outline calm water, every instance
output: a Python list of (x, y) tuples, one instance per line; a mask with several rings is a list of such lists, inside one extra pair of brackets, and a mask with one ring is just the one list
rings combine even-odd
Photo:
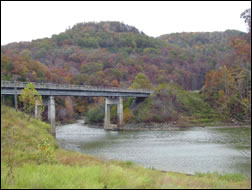
[(237, 173), (241, 173), (247, 176), (251, 177), (251, 129), (245, 128), (204, 128), (198, 127), (187, 129), (175, 129), (167, 131), (105, 131), (102, 129), (89, 128), (82, 123), (66, 125), (57, 127), (57, 140), (63, 148), (76, 150), (85, 153), (109, 159), (113, 159), (131, 161), (149, 167), (153, 167), (161, 170), (174, 171), (186, 173), (205, 172), (212, 172), (216, 171), (220, 172)]

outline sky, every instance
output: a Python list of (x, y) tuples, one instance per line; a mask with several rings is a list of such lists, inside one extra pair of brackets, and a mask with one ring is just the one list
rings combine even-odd
[(203, 32), (224, 31), (228, 29), (234, 29), (246, 32), (248, 31), (243, 19), (240, 18), (240, 14), (245, 10), (251, 7), (251, 1), (218, 1), (202, 2), (196, 1), (192, 2), (174, 1), (161, 1), (145, 2), (141, 1), (137, 2), (96, 2), (92, 1), (88, 2), (66, 1), (61, 2), (57, 1), (49, 1), (45, 2), (37, 1), (32, 2), (28, 1), (1, 1), (1, 46), (13, 42), (28, 41), (48, 37), (50, 38), (53, 34), (58, 34), (80, 22), (88, 22), (92, 21), (96, 22), (105, 21), (119, 21), (125, 24), (133, 26), (142, 31), (148, 36), (157, 37), (164, 34), (180, 32)]

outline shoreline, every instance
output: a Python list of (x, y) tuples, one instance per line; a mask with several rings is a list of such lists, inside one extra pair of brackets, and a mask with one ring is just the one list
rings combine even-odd
[[(165, 131), (177, 129), (181, 129), (200, 128), (251, 128), (251, 125), (243, 125), (233, 124), (221, 123), (218, 125), (200, 125), (180, 126), (175, 124), (167, 123), (132, 123), (130, 124), (126, 124), (123, 126), (116, 129), (114, 130), (123, 131), (146, 131)], [(95, 124), (82, 123), (88, 127), (93, 128), (105, 129), (104, 128), (103, 124)]]

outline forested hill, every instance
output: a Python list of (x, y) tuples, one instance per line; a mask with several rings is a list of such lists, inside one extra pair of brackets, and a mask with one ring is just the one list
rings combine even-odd
[(193, 48), (197, 49), (205, 47), (207, 49), (213, 48), (217, 48), (219, 50), (223, 50), (226, 48), (227, 44), (230, 39), (231, 38), (239, 36), (246, 36), (246, 33), (240, 31), (234, 30), (227, 30), (224, 32), (188, 32), (178, 33), (166, 34), (162, 35), (158, 38), (167, 42), (171, 44), (174, 44), (182, 48)]
[(188, 90), (194, 90), (199, 89), (204, 85), (205, 75), (208, 71), (224, 64), (232, 54), (232, 48), (230, 47), (229, 40), (236, 36), (246, 35), (238, 31), (231, 31), (207, 33), (180, 33), (164, 35), (158, 38), (149, 37), (134, 27), (118, 22), (100, 22), (98, 23), (80, 23), (59, 34), (54, 35), (50, 38), (39, 39), (28, 42), (12, 43), (5, 46), (1, 46), (1, 52), (2, 78), (8, 80), (12, 79), (12, 74), (19, 74), (19, 80), (27, 81), (50, 82), (60, 83), (83, 84), (102, 86), (114, 86), (129, 87), (137, 74), (141, 72), (147, 75), (151, 82), (155, 85), (165, 82), (173, 81)]

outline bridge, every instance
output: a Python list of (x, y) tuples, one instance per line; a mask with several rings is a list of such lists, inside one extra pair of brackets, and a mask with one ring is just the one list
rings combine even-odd
[[(39, 83), (31, 82), (34, 84), (35, 88), (38, 92), (43, 98), (44, 102), (48, 103), (48, 119), (50, 122), (52, 129), (52, 133), (55, 137), (56, 133), (55, 118), (55, 103), (54, 96), (71, 96), (94, 97), (105, 97), (105, 108), (104, 129), (110, 130), (114, 130), (123, 125), (123, 97), (127, 97), (146, 98), (150, 96), (153, 91), (149, 90), (139, 89), (128, 89), (111, 87), (109, 88), (95, 86), (79, 85), (60, 84), (46, 83)], [(21, 95), (21, 90), (25, 88), (30, 82), (21, 82), (7, 81), (1, 80), (1, 95), (16, 95), (14, 94)], [(116, 127), (110, 124), (110, 106), (114, 104), (118, 105), (117, 106), (118, 124)], [(35, 117), (38, 118), (40, 117), (40, 106), (38, 102), (36, 102), (35, 109)]]

